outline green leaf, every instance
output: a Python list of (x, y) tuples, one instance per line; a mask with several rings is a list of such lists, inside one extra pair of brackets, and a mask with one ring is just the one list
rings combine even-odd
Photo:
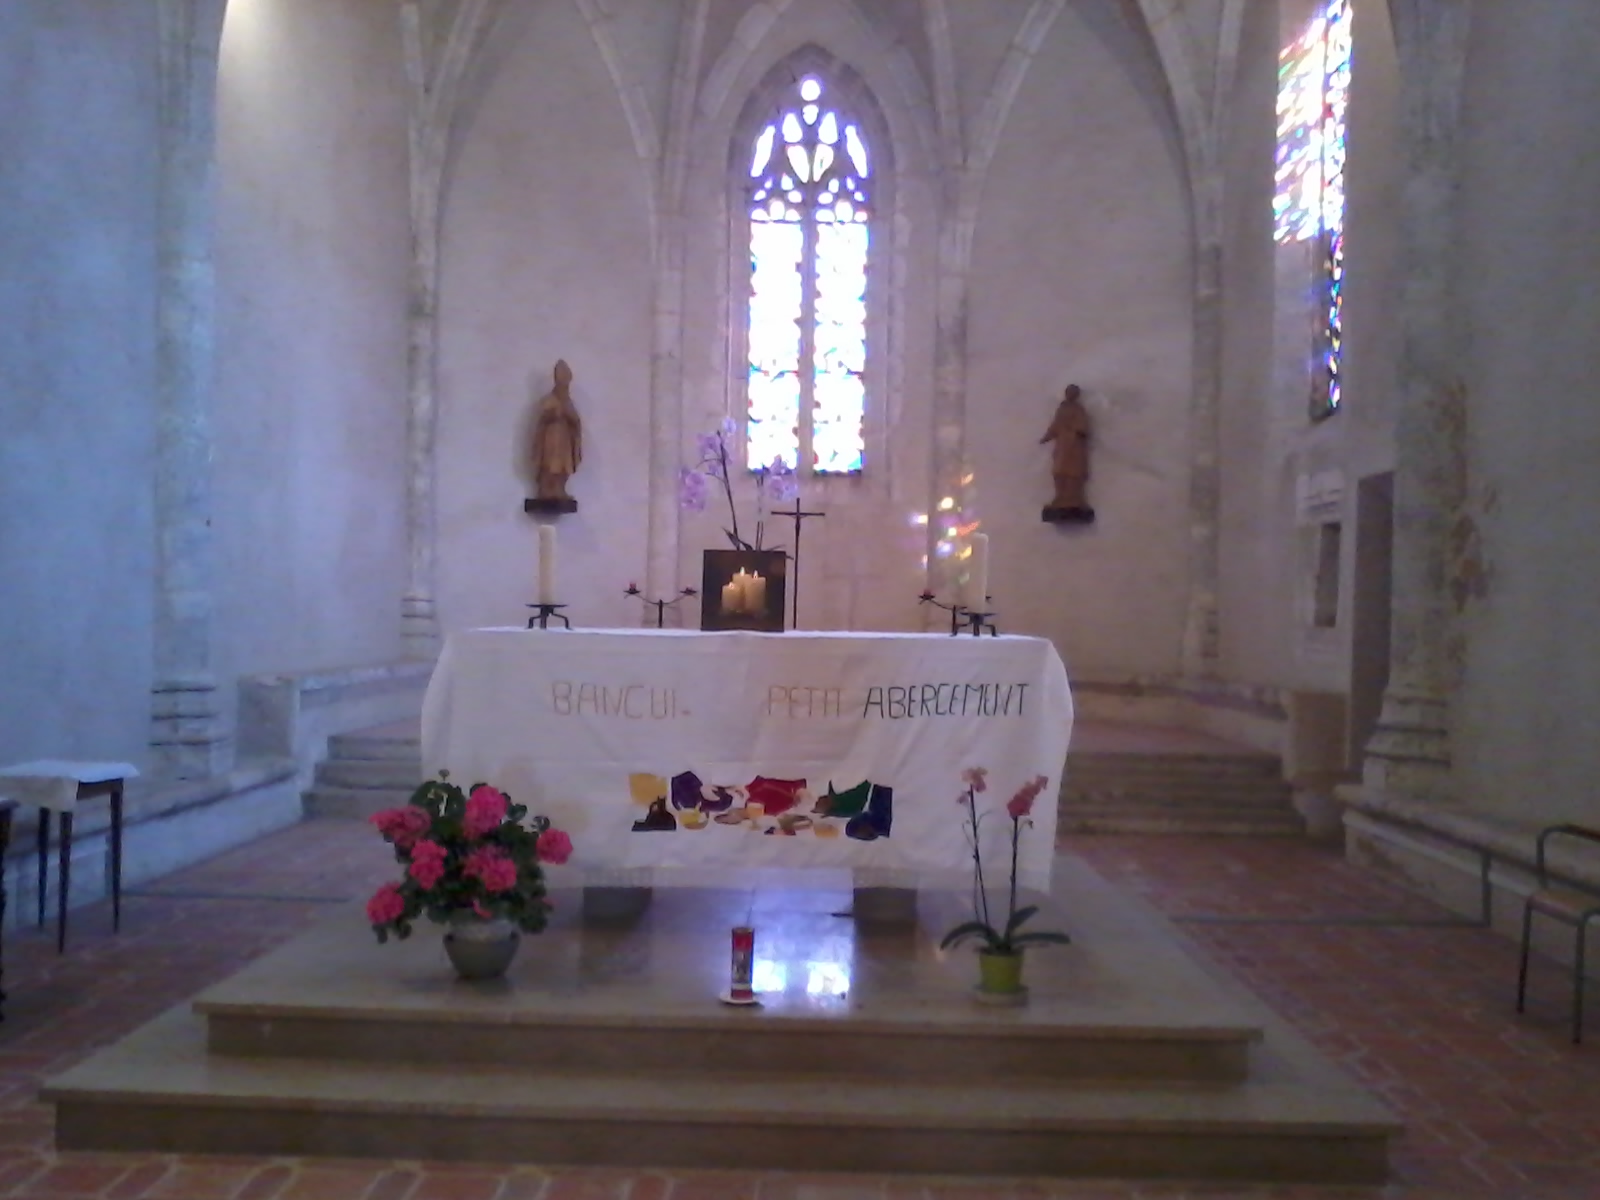
[(1058, 932), (1044, 931), (1037, 931), (1018, 935), (1010, 940), (1013, 946), (1020, 947), (1027, 945), (1046, 944), (1070, 944), (1071, 940), (1067, 934)]
[(991, 946), (999, 945), (1001, 940), (992, 928), (983, 922), (974, 920), (957, 926), (946, 933), (940, 944), (940, 949), (948, 949), (974, 937), (981, 937)]
[(1005, 928), (1004, 936), (1009, 939), (1017, 929), (1039, 911), (1039, 905), (1030, 905), (1016, 911), (1010, 918)]

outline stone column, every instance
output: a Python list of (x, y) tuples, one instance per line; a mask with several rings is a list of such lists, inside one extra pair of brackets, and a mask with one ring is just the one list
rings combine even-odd
[(1220, 410), (1223, 336), (1222, 299), (1222, 223), (1224, 175), (1221, 163), (1221, 135), (1233, 84), (1243, 10), (1240, 0), (1227, 0), (1216, 15), (1215, 58), (1209, 64), (1199, 59), (1194, 15), (1181, 0), (1138, 0), (1164, 72), (1184, 152), (1189, 185), (1193, 244), (1195, 249), (1191, 326), (1190, 471), (1188, 522), (1188, 582), (1180, 655), (1181, 676), (1189, 680), (1211, 679), (1217, 674), (1219, 649), (1220, 497)]
[(444, 10), (414, 0), (404, 0), (399, 11), (408, 90), (409, 188), (412, 257), (408, 283), (407, 418), (407, 468), (406, 521), (408, 547), (408, 580), (401, 604), (402, 644), (407, 657), (429, 659), (439, 651), (439, 632), (435, 603), (437, 394), (436, 373), (438, 339), (437, 306), (439, 276), (440, 210), (450, 137), (459, 113), (461, 86), (505, 0), (468, 0)]
[(151, 747), (159, 771), (181, 778), (204, 777), (226, 769), (230, 761), (230, 732), (222, 712), (213, 665), (211, 427), (214, 351), (214, 215), (216, 91), (225, 0), (158, 0), (160, 148), (155, 505), (157, 535), (154, 619)]
[(436, 369), (438, 336), (437, 313), (440, 196), (443, 172), (443, 149), (432, 125), (413, 111), (409, 173), (412, 259), (408, 276), (407, 337), (407, 464), (406, 521), (408, 556), (407, 586), (401, 602), (401, 629), (404, 654), (411, 658), (431, 659), (439, 649), (439, 632), (434, 595), (436, 528), (436, 460), (437, 424)]
[(1400, 307), (1401, 343), (1398, 377), (1390, 678), (1375, 731), (1368, 744), (1363, 778), (1367, 788), (1440, 801), (1451, 796), (1450, 694), (1459, 673), (1454, 614), (1449, 602), (1450, 529), (1465, 499), (1465, 382), (1460, 372), (1461, 346), (1452, 282), (1458, 224), (1459, 114), (1472, 0), (1390, 0), (1401, 75), (1406, 176), (1401, 205), (1404, 283)]
[(1219, 641), (1220, 404), (1223, 328), (1220, 211), (1220, 173), (1204, 165), (1196, 166), (1191, 188), (1212, 198), (1209, 202), (1197, 195), (1195, 203), (1196, 250), (1190, 419), (1189, 581), (1181, 655), (1183, 676), (1193, 680), (1209, 679), (1217, 674)]

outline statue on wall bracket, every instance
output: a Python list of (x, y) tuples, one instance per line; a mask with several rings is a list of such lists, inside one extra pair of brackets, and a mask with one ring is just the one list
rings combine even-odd
[(576, 472), (582, 461), (582, 423), (570, 395), (573, 372), (565, 360), (558, 360), (554, 367), (554, 386), (537, 404), (534, 416), (530, 461), (536, 483), (536, 495), (525, 501), (524, 512), (540, 514), (557, 514), (575, 512), (579, 503), (567, 492), (567, 480)]
[(1081, 399), (1082, 389), (1075, 384), (1067, 386), (1049, 428), (1040, 440), (1040, 444), (1054, 442), (1052, 468), (1055, 492), (1053, 499), (1041, 512), (1044, 522), (1085, 524), (1095, 521), (1095, 511), (1087, 502), (1086, 488), (1089, 472), (1090, 419)]

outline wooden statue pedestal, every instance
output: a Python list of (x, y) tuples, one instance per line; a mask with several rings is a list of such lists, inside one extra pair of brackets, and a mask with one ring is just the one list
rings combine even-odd
[(567, 497), (561, 498), (526, 498), (524, 504), (525, 513), (542, 515), (571, 513), (577, 511), (578, 503), (575, 498)]

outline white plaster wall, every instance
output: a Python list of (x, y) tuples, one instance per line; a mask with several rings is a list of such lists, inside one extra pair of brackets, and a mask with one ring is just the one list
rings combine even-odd
[[(929, 156), (931, 120), (925, 95), (907, 93), (905, 82), (888, 68), (894, 27), (870, 22), (850, 0), (815, 0), (790, 7), (740, 63), (723, 103), (697, 122), (686, 202), (688, 247), (684, 295), (684, 459), (688, 462), (696, 433), (712, 429), (725, 413), (740, 417), (745, 407), (733, 335), (743, 317), (742, 299), (747, 282), (743, 244), (736, 248), (727, 195), (730, 141), (744, 103), (774, 64), (804, 45), (820, 46), (854, 69), (878, 101), (890, 143), (875, 147), (878, 177), (869, 321), (876, 321), (868, 365), (870, 395), (866, 434), (866, 468), (859, 478), (803, 478), (803, 506), (828, 514), (805, 525), (802, 544), (800, 625), (807, 628), (918, 630), (928, 611), (919, 605), (927, 531), (912, 519), (928, 509), (930, 488), (936, 164)], [(726, 503), (698, 515), (684, 514), (678, 567), (683, 582), (699, 585), (702, 550), (725, 547)], [(753, 487), (744, 477), (736, 482), (742, 531), (753, 516)], [(769, 527), (768, 545), (792, 545), (792, 524)]]
[[(1157, 63), (1131, 8), (1108, 1), (1068, 5), (1023, 80), (991, 165), (974, 240), (969, 330), (967, 446), (975, 476), (975, 510), (992, 538), (990, 590), (1007, 630), (1053, 637), (1076, 677), (1109, 680), (1178, 671), (1187, 575), (1193, 257), (1183, 159)], [(1052, 497), (1050, 446), (1037, 446), (1067, 383), (1081, 384), (1095, 422), (1089, 497), (1099, 516), (1090, 528), (1042, 524), (1039, 511)], [(989, 41), (957, 42), (963, 80), (988, 80), (969, 55), (993, 55)]]
[[(652, 275), (648, 175), (634, 148), (614, 84), (576, 5), (565, 2), (513, 7), (497, 29), (493, 66), (462, 135), (445, 198), (441, 258), (438, 477), (438, 604), (443, 630), (523, 623), (536, 586), (535, 522), (521, 510), (533, 487), (526, 473), (527, 424), (534, 403), (549, 389), (554, 361), (564, 357), (575, 373), (572, 395), (584, 423), (585, 461), (568, 486), (581, 508), (558, 521), (559, 590), (575, 624), (591, 627), (638, 624), (642, 608), (622, 591), (645, 574), (649, 445)], [(671, 54), (672, 41), (663, 27), (660, 54)]]
[(0, 7), (0, 196), (0, 492), (0, 762), (47, 756), (144, 761), (148, 728), (153, 590), (154, 308), (157, 143), (155, 6), (90, 0), (9, 0)]
[(1600, 194), (1600, 75), (1593, 66), (1600, 43), (1600, 8), (1554, 0), (1527, 0), (1516, 5), (1477, 3), (1466, 74), (1462, 250), (1458, 283), (1471, 338), (1465, 368), (1469, 427), (1469, 524), (1452, 580), (1469, 637), (1453, 747), (1464, 798), (1474, 806), (1532, 817), (1600, 818), (1600, 739), (1595, 736), (1600, 703), (1600, 541), (1595, 534), (1600, 502), (1600, 405), (1594, 400), (1600, 360), (1600, 244), (1595, 234), (1594, 197)]
[(385, 660), (399, 656), (399, 601), (405, 583), (405, 308), (409, 240), (404, 83), (397, 16), (392, 6), (361, 0), (231, 0), (224, 30), (218, 92), (217, 343), (215, 414), (216, 655), (219, 677)]

